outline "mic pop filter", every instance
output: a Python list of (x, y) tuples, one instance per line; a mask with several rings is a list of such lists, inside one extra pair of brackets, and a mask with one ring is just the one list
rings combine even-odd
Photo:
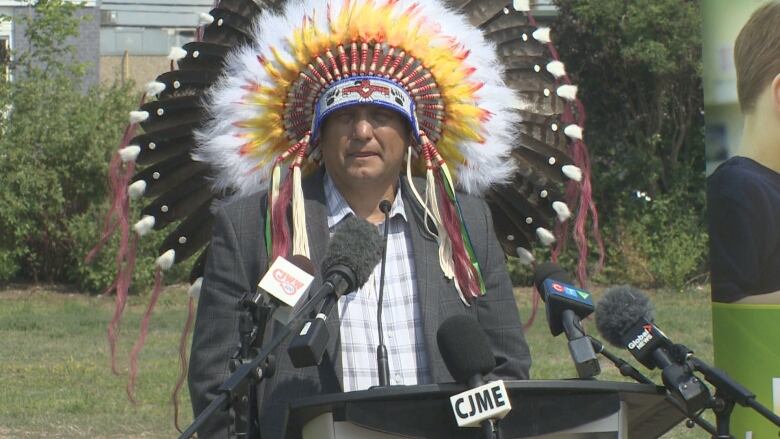
[(482, 376), (493, 370), (496, 365), (495, 358), (489, 347), (487, 335), (477, 321), (464, 315), (457, 315), (449, 318), (442, 323), (437, 332), (437, 343), (446, 366), (451, 375), (458, 382), (467, 384), (474, 376)]
[(363, 219), (353, 216), (343, 221), (336, 229), (328, 245), (321, 267), (323, 278), (328, 278), (333, 274), (337, 273), (343, 276), (349, 284), (346, 291), (353, 291), (364, 285), (375, 267), (381, 259), (381, 238), (375, 226)]
[(607, 342), (616, 347), (625, 348), (623, 337), (625, 333), (642, 320), (649, 322), (654, 321), (654, 310), (649, 298), (641, 291), (633, 287), (625, 285), (610, 288), (605, 293), (596, 306), (595, 319), (598, 331)]

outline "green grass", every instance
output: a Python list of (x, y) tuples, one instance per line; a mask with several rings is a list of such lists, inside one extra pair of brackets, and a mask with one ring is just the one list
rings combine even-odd
[[(148, 297), (132, 297), (126, 311), (120, 342), (119, 364), (124, 374), (116, 376), (110, 372), (106, 327), (113, 310), (113, 297), (94, 297), (56, 288), (25, 288), (0, 290), (0, 438), (157, 438), (176, 436), (170, 394), (178, 373), (178, 340), (186, 315), (186, 290), (182, 287), (172, 287), (163, 292), (153, 317), (146, 346), (142, 352), (136, 404), (129, 403), (125, 394), (127, 356), (138, 333), (139, 322)], [(657, 308), (656, 321), (669, 337), (699, 350), (696, 355), (709, 362), (712, 358), (709, 294), (705, 288), (678, 293), (652, 293), (651, 297)], [(532, 376), (536, 379), (555, 379), (576, 377), (564, 337), (552, 338), (547, 327), (542, 304), (534, 325), (526, 332), (533, 356)], [(666, 438), (691, 438), (708, 437), (703, 431), (677, 426)], [(518, 296), (522, 317), (530, 317), (531, 295), (528, 289), (519, 289)], [(625, 381), (610, 364), (602, 362), (601, 380)], [(185, 426), (192, 420), (186, 387), (182, 396), (181, 423)], [(613, 352), (626, 359), (631, 355), (615, 347)], [(586, 324), (587, 331), (595, 333), (595, 324), (590, 319)], [(648, 374), (660, 382), (659, 375)]]

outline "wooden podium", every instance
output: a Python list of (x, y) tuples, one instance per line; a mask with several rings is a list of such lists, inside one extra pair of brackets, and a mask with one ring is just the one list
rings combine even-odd
[[(617, 382), (575, 380), (540, 380), (536, 381), (505, 381), (513, 409), (500, 423), (504, 439), (521, 438), (546, 438), (595, 439), (618, 438), (644, 439), (657, 438), (684, 419), (684, 415), (665, 399), (665, 389), (651, 385)], [(363, 391), (324, 395), (298, 400), (291, 404), (286, 437), (290, 439), (368, 439), (413, 438), (446, 439), (479, 438), (479, 428), (458, 428), (449, 401), (450, 397), (467, 389), (457, 384), (437, 384), (439, 385), (397, 386), (371, 389)]]

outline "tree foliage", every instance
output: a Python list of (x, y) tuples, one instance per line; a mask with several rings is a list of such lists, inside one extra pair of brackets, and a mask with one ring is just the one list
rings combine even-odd
[(588, 112), (586, 135), (593, 163), (594, 192), (606, 241), (608, 258), (605, 281), (636, 282), (648, 286), (679, 286), (706, 268), (706, 236), (704, 218), (704, 184), (703, 103), (701, 84), (701, 46), (699, 5), (697, 1), (665, 0), (556, 0), (560, 13), (554, 27), (555, 42)]
[(92, 86), (85, 90), (82, 84), (86, 66), (75, 59), (75, 50), (69, 41), (78, 34), (80, 19), (75, 14), (80, 6), (61, 0), (41, 0), (32, 5), (33, 13), (15, 23), (24, 27), (27, 43), (24, 50), (13, 54), (13, 81), (0, 84), (0, 108), (6, 108), (5, 115), (0, 122), (0, 234), (0, 281), (16, 280), (72, 283), (91, 290), (107, 288), (113, 276), (113, 261), (109, 251), (93, 266), (86, 266), (83, 261), (88, 249), (98, 241), (107, 190), (106, 176), (110, 156), (118, 144), (127, 115), (134, 101), (130, 86)]

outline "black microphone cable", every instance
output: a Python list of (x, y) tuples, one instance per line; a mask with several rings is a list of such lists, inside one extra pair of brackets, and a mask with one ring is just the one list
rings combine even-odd
[(387, 350), (384, 344), (382, 321), (384, 286), (386, 266), (387, 244), (388, 240), (391, 203), (387, 200), (382, 200), (379, 205), (379, 209), (383, 212), (385, 217), (380, 274), (380, 282), (378, 296), (377, 324), (378, 328), (377, 363), (379, 382), (379, 386), (389, 386), (389, 362)]

